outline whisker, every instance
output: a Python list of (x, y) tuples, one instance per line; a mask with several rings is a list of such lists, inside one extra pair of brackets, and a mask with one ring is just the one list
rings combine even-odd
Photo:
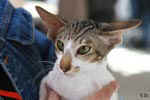
[(42, 63), (54, 64), (54, 62), (48, 61), (38, 61)]

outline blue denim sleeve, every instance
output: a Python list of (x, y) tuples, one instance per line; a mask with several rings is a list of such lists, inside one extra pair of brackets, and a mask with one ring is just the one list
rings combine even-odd
[(44, 61), (48, 61), (55, 62), (56, 58), (54, 44), (53, 46), (53, 41), (49, 40), (48, 39), (45, 34), (46, 33), (43, 33), (37, 30), (35, 30), (35, 33), (37, 34), (34, 35), (35, 39), (34, 40), (36, 45), (37, 43), (37, 46), (39, 49), (40, 54), (43, 60)]
[(54, 62), (56, 58), (55, 55), (54, 50), (54, 46), (52, 42), (53, 41), (48, 40), (44, 34), (35, 29), (35, 28), (32, 22), (32, 18), (30, 14), (26, 11), (23, 9), (19, 8), (15, 9), (8, 1), (9, 0), (0, 0), (0, 67), (2, 67), (7, 74), (13, 86), (18, 93), (22, 96), (23, 100), (38, 100), (38, 94), (39, 90), (40, 82), (43, 76), (45, 76), (51, 69), (53, 65), (52, 63), (50, 64), (45, 64), (41, 63), (41, 61), (45, 61)]

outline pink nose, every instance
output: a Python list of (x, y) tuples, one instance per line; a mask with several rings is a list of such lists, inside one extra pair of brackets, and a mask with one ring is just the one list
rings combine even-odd
[(66, 54), (64, 55), (63, 56), (60, 62), (60, 67), (63, 72), (69, 72), (67, 71), (71, 70), (72, 60), (71, 56)]

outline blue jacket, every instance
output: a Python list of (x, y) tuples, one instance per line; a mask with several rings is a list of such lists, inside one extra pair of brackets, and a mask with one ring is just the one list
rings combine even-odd
[(26, 11), (24, 9), (20, 8), (15, 9), (8, 1), (9, 0), (0, 0), (0, 66), (4, 71), (8, 77), (11, 82), (11, 84), (20, 95), (22, 96), (23, 100), (38, 100), (38, 95), (40, 83), (42, 77), (47, 74), (48, 71), (52, 68), (53, 64), (47, 64), (40, 62), (43, 61), (47, 61), (54, 62), (56, 58), (55, 55), (54, 50), (54, 46), (52, 42), (53, 41), (48, 40), (46, 36), (42, 33), (35, 29), (34, 25), (32, 22), (32, 18), (30, 14)]

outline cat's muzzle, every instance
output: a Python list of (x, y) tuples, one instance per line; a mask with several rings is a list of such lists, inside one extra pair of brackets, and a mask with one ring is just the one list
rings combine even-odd
[(61, 60), (60, 63), (60, 68), (63, 72), (67, 74), (68, 73), (76, 72), (80, 71), (80, 67), (78, 66), (73, 66), (72, 63), (72, 57), (70, 55), (64, 54), (66, 55), (63, 55)]

